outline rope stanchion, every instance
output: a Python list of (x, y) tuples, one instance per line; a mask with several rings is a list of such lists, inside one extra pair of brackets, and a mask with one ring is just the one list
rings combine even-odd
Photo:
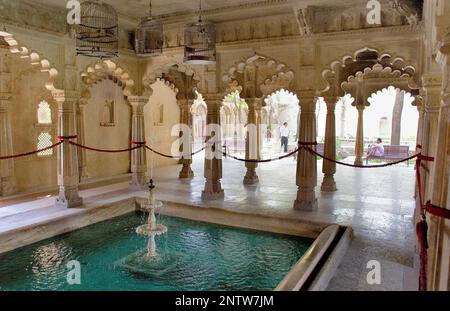
[(1, 156), (0, 159), (1, 160), (15, 159), (16, 158), (28, 156), (40, 153), (54, 148), (62, 144), (64, 142), (60, 141), (58, 142), (45, 148), (40, 149), (29, 152), (14, 155), (6, 156)]

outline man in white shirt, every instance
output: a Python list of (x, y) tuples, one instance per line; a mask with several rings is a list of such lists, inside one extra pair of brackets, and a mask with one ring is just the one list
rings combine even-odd
[(283, 147), (284, 145), (284, 152), (287, 153), (288, 151), (288, 144), (290, 131), (288, 127), (288, 123), (286, 121), (280, 128), (281, 146)]

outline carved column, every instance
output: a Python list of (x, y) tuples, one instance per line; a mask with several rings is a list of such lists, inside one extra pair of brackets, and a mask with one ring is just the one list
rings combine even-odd
[[(85, 145), (85, 108), (87, 103), (87, 99), (81, 98), (77, 104), (77, 123), (78, 143), (84, 145)], [(82, 148), (78, 148), (79, 173), (80, 177), (80, 182), (88, 178), (86, 150)]]
[[(144, 107), (149, 101), (149, 96), (129, 96), (128, 99), (129, 102), (132, 107), (132, 141), (138, 143), (145, 142), (145, 130), (144, 111)], [(145, 188), (147, 184), (146, 175), (147, 169), (146, 148), (139, 148), (131, 151), (131, 170), (132, 176), (131, 187), (138, 189)], [(132, 148), (136, 146), (136, 144), (132, 144)]]
[[(326, 103), (327, 108), (326, 123), (325, 138), (324, 153), (325, 157), (332, 159), (336, 159), (336, 134), (335, 113), (335, 109), (337, 101), (336, 97), (325, 97), (324, 99)], [(336, 172), (336, 163), (325, 160), (324, 159), (322, 171), (324, 175), (323, 181), (321, 187), (321, 191), (332, 192), (337, 190), (336, 183), (334, 179), (334, 175)]]
[[(77, 207), (83, 204), (82, 199), (78, 193), (79, 180), (77, 148), (76, 148), (67, 142), (59, 146), (57, 155), (58, 163), (57, 169), (58, 173), (57, 177), (59, 189), (59, 194), (56, 200), (56, 205), (67, 208)], [(69, 137), (76, 137), (76, 105), (79, 95), (77, 91), (57, 90), (53, 91), (53, 95), (58, 105), (58, 136), (65, 137), (66, 141), (74, 138)]]
[[(294, 204), (294, 209), (310, 210), (317, 207), (317, 201), (315, 192), (315, 188), (317, 185), (317, 160), (315, 155), (303, 150), (299, 154), (297, 158), (297, 162), (296, 183), (298, 187), (297, 198)], [(316, 116), (315, 112), (316, 106), (316, 98), (311, 94), (308, 96), (299, 96), (300, 100), (300, 118), (299, 141), (304, 143), (315, 142), (317, 137), (316, 130)]]
[(363, 122), (364, 118), (363, 115), (365, 107), (365, 105), (363, 104), (356, 104), (356, 108), (358, 112), (357, 131), (356, 135), (355, 152), (355, 159), (354, 164), (357, 165), (363, 165), (364, 141), (364, 130), (363, 132), (364, 126)]
[[(442, 85), (442, 73), (429, 73), (422, 76), (422, 84), (425, 95), (424, 110), (423, 129), (422, 138), (423, 136), (422, 147), (422, 152), (426, 155), (436, 155), (437, 137), (437, 129), (439, 114)], [(432, 191), (431, 184), (429, 181), (430, 173), (435, 163), (432, 162), (423, 161), (422, 177), (423, 181), (424, 196), (426, 199), (430, 199), (429, 195)]]
[[(260, 159), (260, 150), (259, 119), (258, 111), (260, 110), (261, 104), (261, 99), (256, 98), (246, 99), (248, 107), (248, 114), (247, 131), (246, 140), (245, 159), (250, 160), (256, 160)], [(259, 179), (256, 173), (256, 169), (259, 163), (253, 162), (245, 162), (246, 172), (244, 178), (243, 183), (247, 185), (253, 185), (258, 183)]]
[[(9, 111), (11, 104), (11, 65), (9, 55), (10, 54), (9, 50), (0, 50), (0, 127), (0, 156), (13, 155), (12, 136), (12, 132), (10, 120)], [(10, 195), (16, 192), (14, 173), (14, 162), (12, 158), (7, 160), (0, 160), (0, 196), (5, 196)]]
[[(433, 154), (435, 158), (432, 173), (430, 177), (430, 181), (429, 195), (431, 203), (442, 208), (450, 209), (448, 196), (450, 169), (450, 157), (449, 153), (450, 139), (450, 39), (450, 33), (447, 33), (441, 42), (440, 53), (440, 58), (443, 71), (441, 98), (436, 136), (435, 152)], [(450, 281), (449, 277), (450, 265), (449, 247), (450, 241), (450, 221), (436, 216), (429, 216), (429, 267), (429, 271), (428, 288), (432, 290), (448, 290), (450, 286)]]
[[(181, 124), (183, 124), (192, 129), (192, 120), (190, 111), (193, 101), (191, 100), (178, 100), (180, 109), (181, 117)], [(191, 168), (192, 160), (192, 156), (188, 156), (187, 158), (183, 157), (181, 160), (182, 168), (179, 174), (179, 179), (186, 179), (193, 178), (194, 174)], [(189, 155), (192, 153), (192, 147), (193, 141), (191, 132), (187, 133), (183, 133), (183, 135), (188, 135), (184, 138), (189, 140), (188, 145), (183, 144), (180, 151), (184, 154)]]
[[(204, 175), (206, 180), (204, 189), (202, 193), (202, 200), (210, 200), (219, 199), (224, 197), (224, 192), (221, 185), (222, 171), (222, 160), (220, 152), (222, 143), (221, 141), (220, 124), (220, 109), (222, 102), (222, 97), (217, 94), (205, 94), (203, 97), (207, 105), (207, 126), (215, 125), (215, 131), (211, 131), (210, 133), (206, 132), (207, 148), (205, 152)], [(214, 138), (212, 138), (212, 134), (214, 134)]]

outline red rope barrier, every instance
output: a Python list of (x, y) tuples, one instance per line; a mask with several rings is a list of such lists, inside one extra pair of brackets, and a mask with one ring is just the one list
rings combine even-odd
[(69, 141), (70, 144), (78, 147), (84, 149), (92, 151), (107, 153), (118, 153), (127, 152), (138, 149), (144, 147), (144, 145), (140, 145), (133, 147), (124, 149), (114, 150), (109, 150), (94, 148), (86, 146), (76, 143), (72, 141)]
[(432, 204), (431, 205), (431, 201), (428, 201), (425, 206), (425, 208), (426, 212), (434, 216), (441, 217), (441, 218), (450, 219), (450, 211), (449, 209), (445, 209)]
[(317, 152), (309, 147), (304, 147), (302, 148), (306, 150), (312, 154), (320, 157), (325, 160), (344, 166), (356, 168), (381, 168), (395, 165), (412, 160), (418, 157), (419, 155), (420, 154), (416, 154), (409, 157), (397, 161), (379, 165), (357, 165), (343, 162), (332, 159), (325, 156)]
[[(182, 159), (185, 157), (183, 156), (174, 156), (165, 154), (154, 149), (147, 145), (145, 145), (145, 148), (151, 151), (156, 154), (166, 158), (175, 159)], [(190, 154), (190, 156), (193, 156), (205, 150), (206, 148), (206, 146)]]
[(8, 156), (4, 156), (0, 157), (0, 160), (14, 159), (15, 158), (23, 157), (35, 154), (49, 150), (54, 148), (62, 144), (64, 142), (60, 141), (59, 142), (52, 145), (48, 147), (41, 149), (36, 150), (29, 152), (13, 155)]
[(259, 160), (253, 159), (247, 159), (239, 158), (235, 156), (230, 155), (225, 152), (223, 152), (224, 157), (229, 157), (235, 160), (243, 162), (256, 163), (266, 163), (274, 161), (282, 160), (284, 159), (292, 156), (301, 150), (301, 148), (297, 148), (297, 149), (285, 155), (275, 158)]
[(57, 136), (57, 138), (59, 141), (63, 141), (72, 139), (76, 139), (77, 137), (77, 135), (73, 135), (71, 136)]

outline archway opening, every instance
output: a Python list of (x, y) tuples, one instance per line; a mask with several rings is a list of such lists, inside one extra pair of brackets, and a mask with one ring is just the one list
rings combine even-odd
[[(282, 89), (272, 93), (264, 99), (265, 106), (261, 115), (262, 143), (262, 157), (271, 157), (293, 150), (297, 147), (299, 123), (299, 99), (295, 94), (287, 90)], [(287, 148), (282, 145), (282, 136), (288, 137)]]

